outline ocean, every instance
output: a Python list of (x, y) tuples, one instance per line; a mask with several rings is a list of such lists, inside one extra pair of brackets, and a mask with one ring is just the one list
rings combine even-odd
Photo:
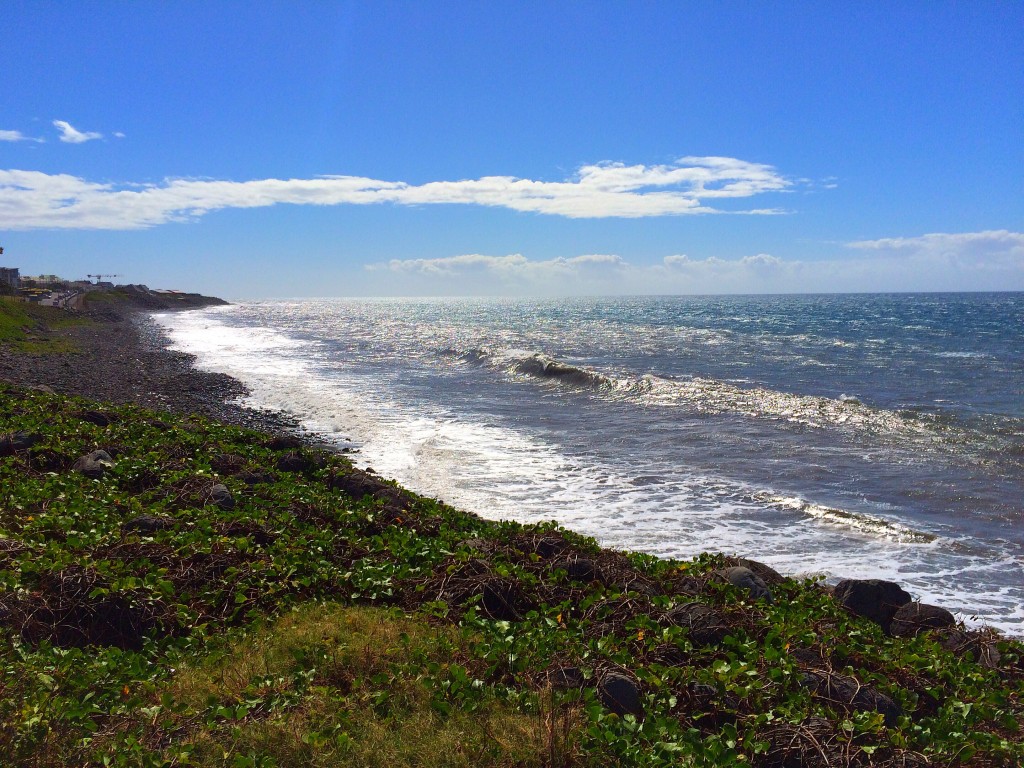
[(154, 316), (175, 348), (194, 354), (199, 368), (230, 374), (248, 385), (250, 405), (287, 411), (352, 454), (353, 461), (410, 488), (487, 517), (559, 522), (608, 546), (680, 558), (714, 550), (758, 559), (789, 575), (895, 579), (919, 599), (947, 607), (965, 620), (1024, 636), (1024, 293), (528, 299), (336, 299), (260, 301)]

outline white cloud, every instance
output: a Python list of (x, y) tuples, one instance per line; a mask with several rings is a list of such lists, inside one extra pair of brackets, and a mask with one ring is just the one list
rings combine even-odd
[(863, 256), (814, 260), (788, 260), (765, 252), (727, 259), (714, 256), (696, 259), (684, 254), (672, 254), (653, 264), (634, 264), (617, 255), (601, 254), (535, 260), (519, 254), (501, 256), (470, 254), (439, 258), (398, 260), (367, 266), (362, 288), (364, 293), (384, 295), (597, 295), (783, 293), (985, 290), (1024, 290), (1024, 233), (984, 232), (858, 242), (850, 245), (862, 251)]
[(113, 134), (116, 138), (124, 138), (127, 136), (122, 132), (118, 131)]
[(916, 237), (904, 237), (859, 241), (848, 243), (848, 247), (877, 256), (915, 260), (935, 264), (956, 264), (982, 266), (990, 266), (998, 264), (1014, 264), (1024, 267), (1024, 234), (1005, 230), (992, 230), (972, 233), (934, 233)]
[(601, 279), (618, 268), (630, 268), (622, 257), (609, 254), (590, 254), (533, 261), (518, 253), (500, 256), (472, 253), (428, 259), (394, 259), (382, 264), (368, 264), (366, 269), (371, 272), (385, 271), (413, 279), (407, 285), (432, 286), (431, 290), (462, 292), (468, 290), (472, 292), (497, 293), (545, 292), (551, 287), (562, 286), (580, 279)]
[(220, 209), (265, 207), (277, 204), (324, 205), (390, 203), (400, 205), (458, 204), (494, 207), (573, 218), (640, 217), (718, 213), (780, 213), (779, 209), (731, 210), (709, 207), (703, 199), (741, 199), (764, 193), (785, 191), (792, 183), (770, 166), (722, 157), (686, 157), (671, 165), (646, 166), (605, 163), (584, 166), (569, 180), (552, 182), (491, 175), (476, 179), (430, 182), (418, 185), (351, 176), (327, 176), (308, 179), (267, 179), (242, 182), (215, 180), (172, 179), (159, 184), (139, 185), (98, 183), (79, 178), (32, 171), (0, 170), (0, 226), (11, 229), (58, 228), (99, 229), (137, 229), (197, 216)]
[(769, 269), (781, 266), (783, 263), (782, 259), (765, 253), (758, 253), (760, 254), (744, 256), (740, 261), (743, 265), (754, 268), (765, 269)]
[(27, 136), (16, 130), (0, 130), (0, 142), (14, 142), (29, 141), (43, 143), (45, 139), (31, 137)]
[(457, 293), (468, 294), (530, 294), (537, 295), (756, 292), (768, 269), (787, 266), (781, 259), (765, 254), (730, 260), (713, 257), (695, 261), (683, 255), (666, 256), (661, 264), (643, 265), (633, 264), (614, 254), (594, 254), (546, 259), (531, 259), (521, 254), (499, 256), (476, 254), (424, 259), (395, 259), (386, 263), (367, 265), (368, 273), (389, 272), (389, 280), (373, 282), (384, 292), (428, 295)]
[(66, 143), (78, 144), (93, 140), (101, 139), (103, 134), (96, 132), (82, 132), (76, 129), (66, 121), (60, 120), (54, 120), (52, 124), (61, 131), (60, 141)]

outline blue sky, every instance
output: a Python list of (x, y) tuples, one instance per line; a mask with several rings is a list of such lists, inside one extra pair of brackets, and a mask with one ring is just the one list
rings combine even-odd
[(75, 277), (97, 272), (122, 273), (125, 281), (245, 298), (314, 295), (652, 293), (1024, 289), (1024, 4), (1019, 2), (795, 3), (272, 3), (7, 3), (0, 10), (5, 34), (0, 95), (0, 241), (5, 265)]

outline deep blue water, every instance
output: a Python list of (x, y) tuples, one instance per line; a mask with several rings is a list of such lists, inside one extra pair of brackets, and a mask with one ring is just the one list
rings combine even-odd
[(322, 300), (259, 302), (160, 317), (175, 345), (196, 354), (200, 365), (232, 374), (250, 385), (255, 403), (292, 410), (313, 427), (359, 449), (358, 460), (419, 490), (487, 515), (528, 520), (555, 519), (614, 546), (684, 557), (708, 549), (745, 554), (792, 573), (895, 578), (918, 595), (1017, 633), (1024, 627), (1024, 294), (983, 294), (618, 298), (535, 300)]

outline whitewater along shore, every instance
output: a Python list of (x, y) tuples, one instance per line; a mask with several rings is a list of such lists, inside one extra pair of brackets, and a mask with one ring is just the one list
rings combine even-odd
[(230, 376), (196, 370), (192, 355), (168, 349), (165, 337), (148, 315), (158, 311), (180, 311), (228, 303), (221, 299), (193, 294), (164, 295), (140, 290), (116, 290), (88, 294), (82, 311), (70, 312), (37, 307), (29, 317), (27, 329), (29, 341), (58, 343), (61, 354), (27, 354), (16, 347), (0, 345), (0, 381), (18, 385), (48, 387), (55, 392), (120, 404), (131, 404), (183, 414), (196, 413), (231, 424), (270, 431), (298, 429), (297, 422), (283, 413), (253, 409), (238, 405), (236, 401), (248, 394), (244, 385)]
[(940, 607), (920, 605), (895, 583), (847, 580), (834, 589), (786, 578), (756, 561), (715, 555), (679, 562), (600, 549), (591, 541), (555, 527), (487, 521), (413, 494), (351, 466), (345, 457), (280, 433), (294, 423), (222, 402), (245, 392), (236, 381), (191, 370), (188, 356), (167, 352), (128, 305), (69, 318), (45, 313), (29, 318), (20, 337), (0, 347), (0, 500), (0, 762), (15, 765), (510, 765), (1011, 766), (1024, 760), (1024, 647), (986, 630), (967, 630)]

